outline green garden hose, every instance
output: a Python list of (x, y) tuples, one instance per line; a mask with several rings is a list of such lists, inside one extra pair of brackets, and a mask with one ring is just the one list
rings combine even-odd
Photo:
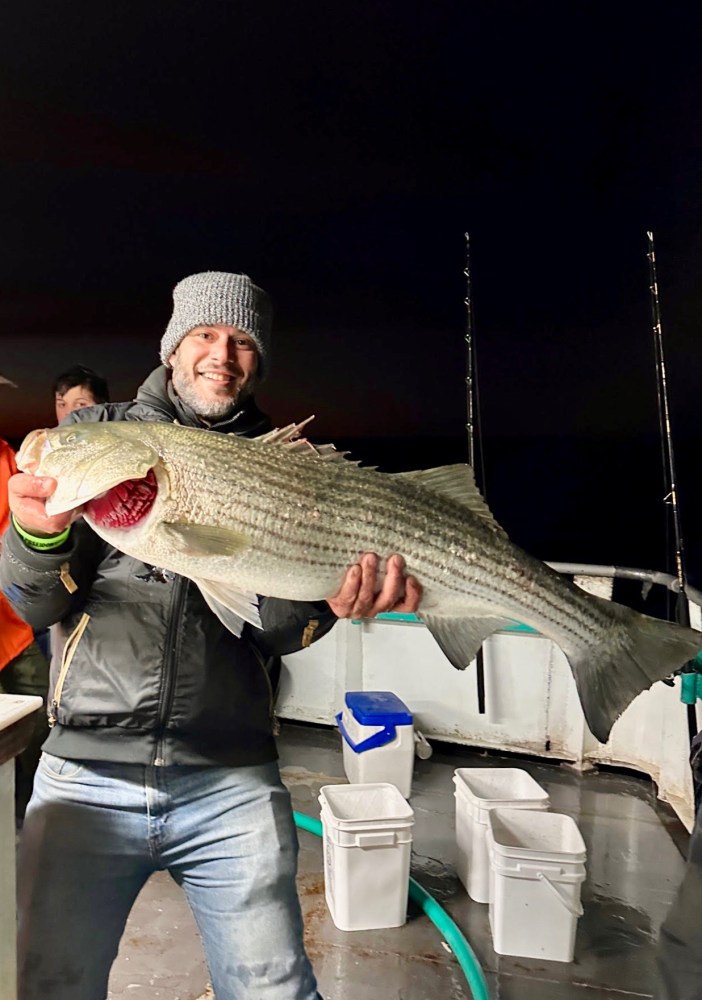
[[(436, 900), (414, 878), (409, 879), (409, 896), (422, 910), (439, 931), (458, 961), (465, 975), (474, 1000), (490, 1000), (487, 983), (482, 969), (470, 945), (456, 924)], [(293, 812), (294, 818), (297, 827), (320, 837), (323, 832), (321, 821), (298, 812)]]

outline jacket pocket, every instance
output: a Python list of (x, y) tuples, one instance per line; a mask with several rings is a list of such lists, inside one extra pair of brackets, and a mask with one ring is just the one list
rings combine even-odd
[(83, 613), (76, 627), (68, 638), (63, 649), (60, 669), (54, 689), (47, 723), (52, 727), (56, 724), (58, 710), (60, 705), (63, 688), (71, 663), (78, 645), (90, 620), (90, 615)]

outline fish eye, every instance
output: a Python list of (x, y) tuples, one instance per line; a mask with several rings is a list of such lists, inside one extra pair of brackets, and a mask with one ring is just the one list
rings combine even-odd
[(59, 435), (59, 439), (62, 446), (70, 445), (70, 446), (78, 444), (86, 437), (81, 431), (74, 428), (68, 429), (61, 429)]

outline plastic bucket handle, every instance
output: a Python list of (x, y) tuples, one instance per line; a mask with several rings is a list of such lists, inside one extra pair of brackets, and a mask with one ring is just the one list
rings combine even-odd
[[(557, 863), (548, 864), (544, 859), (537, 863), (519, 860), (510, 857), (510, 860), (518, 860), (514, 870), (519, 873), (534, 873), (537, 878), (548, 875), (557, 876), (569, 874), (563, 867)], [(499, 852), (495, 852), (497, 858), (501, 860)], [(508, 870), (508, 866), (503, 866)]]
[(375, 733), (358, 743), (354, 742), (348, 733), (344, 725), (341, 712), (335, 716), (338, 726), (344, 739), (351, 749), (356, 753), (361, 753), (368, 750), (383, 746), (390, 742), (395, 738), (397, 728), (393, 725), (387, 725), (381, 730)]
[(546, 885), (549, 889), (558, 899), (565, 908), (575, 917), (579, 917), (584, 913), (583, 908), (580, 902), (575, 907), (569, 900), (565, 898), (557, 887), (542, 870), (537, 875), (537, 879)]
[(384, 833), (380, 832), (376, 833), (362, 833), (357, 835), (357, 846), (363, 848), (367, 847), (388, 846), (394, 846), (396, 842), (396, 834), (391, 831)]

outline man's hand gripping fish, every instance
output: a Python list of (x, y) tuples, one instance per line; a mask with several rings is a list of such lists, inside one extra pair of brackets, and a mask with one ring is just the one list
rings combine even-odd
[(328, 446), (317, 450), (299, 438), (300, 424), (252, 440), (164, 423), (116, 422), (72, 425), (34, 432), (26, 438), (16, 461), (23, 471), (56, 478), (58, 486), (45, 507), (50, 515), (78, 509), (100, 537), (128, 555), (190, 578), (226, 626), (239, 635), (244, 620), (260, 627), (256, 594), (303, 600), (321, 600), (336, 593), (346, 569), (365, 551), (401, 553), (424, 589), (419, 615), (451, 663), (464, 670), (489, 634), (517, 621), (533, 627), (561, 647), (572, 669), (587, 723), (598, 740), (605, 742), (614, 722), (636, 695), (693, 658), (702, 647), (702, 633), (636, 613), (626, 607), (591, 596), (510, 542), (476, 489), (470, 467), (459, 465), (409, 473), (382, 474), (344, 460)]

